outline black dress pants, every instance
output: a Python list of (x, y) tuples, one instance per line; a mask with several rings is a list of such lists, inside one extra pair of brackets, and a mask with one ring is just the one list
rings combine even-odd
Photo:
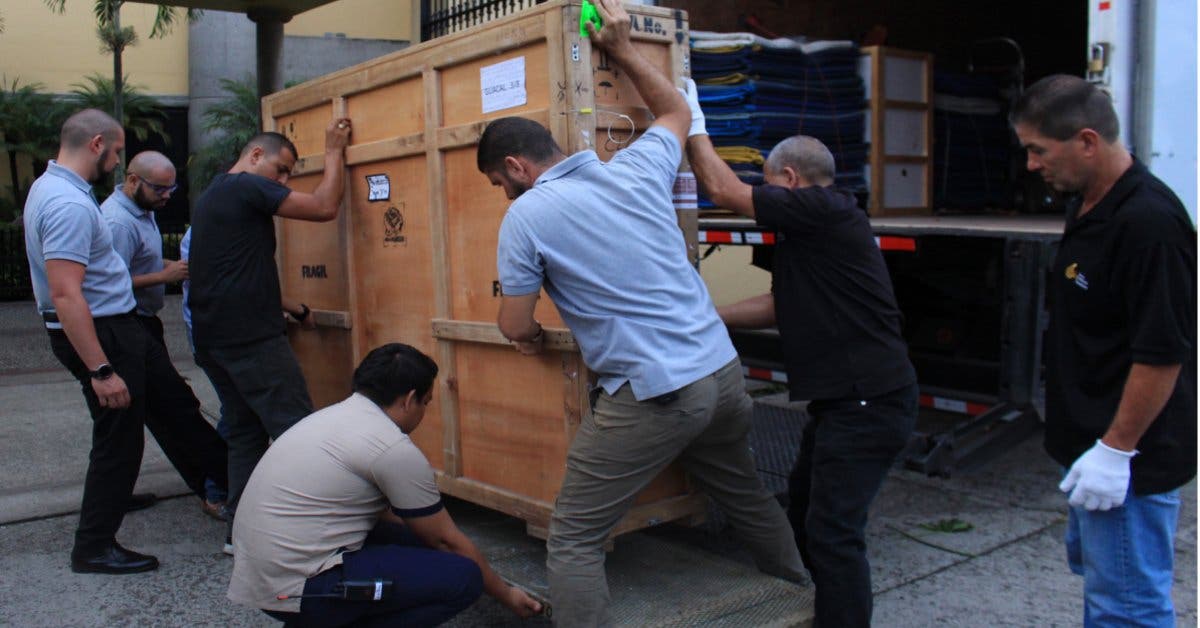
[(75, 554), (84, 556), (101, 550), (114, 541), (139, 472), (144, 445), (143, 426), (147, 427), (190, 488), (199, 496), (204, 496), (204, 478), (211, 477), (223, 484), (227, 482), (227, 457), (225, 443), (199, 412), (199, 402), (168, 358), (165, 348), (148, 333), (136, 315), (132, 314), (94, 318), (94, 324), (99, 342), (115, 372), (123, 379), (129, 391), (131, 402), (129, 407), (121, 409), (100, 407), (87, 369), (62, 330), (48, 330), (52, 350), (57, 358), (79, 382), (93, 421), (92, 445), (75, 541)]
[(872, 605), (870, 570), (866, 554), (865, 530), (869, 507), (897, 456), (907, 443), (915, 424), (918, 401), (918, 387), (913, 384), (875, 398), (812, 401), (808, 407), (809, 421), (804, 427), (799, 455), (789, 481), (790, 500), (788, 514), (803, 561), (810, 572), (815, 586), (815, 626), (822, 628), (870, 627)]

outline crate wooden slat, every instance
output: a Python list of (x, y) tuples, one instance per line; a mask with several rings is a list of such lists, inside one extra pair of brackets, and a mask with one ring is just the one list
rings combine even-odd
[[(441, 367), (435, 399), (413, 438), (439, 472), (439, 487), (446, 493), (520, 517), (532, 533), (544, 533), (565, 468), (566, 450), (587, 411), (590, 373), (549, 297), (539, 300), (535, 314), (548, 330), (547, 351), (535, 358), (520, 356), (495, 328), (499, 302), (495, 254), (499, 224), (509, 203), (475, 167), (476, 144), (488, 120), (518, 114), (546, 125), (568, 153), (594, 148), (603, 160), (644, 131), (653, 118), (623, 72), (614, 69), (578, 30), (579, 2), (553, 0), (517, 14), (330, 74), (263, 99), (264, 126), (291, 137), (301, 154), (290, 186), (310, 191), (322, 176), (324, 129), (333, 113), (344, 113), (354, 121), (354, 134), (347, 154), (345, 203), (337, 220), (322, 225), (277, 220), (278, 258), (283, 293), (306, 302), (318, 313), (316, 333), (290, 329), (290, 337), (318, 407), (348, 395), (352, 369), (371, 348), (394, 340), (409, 343), (435, 358)], [(645, 56), (676, 78), (683, 74), (687, 56), (686, 15), (676, 10), (631, 5), (635, 44)], [(615, 534), (674, 519), (694, 519), (704, 512), (704, 499), (691, 491), (681, 472), (672, 466), (644, 491)], [(526, 103), (483, 114), (481, 68), (523, 57)], [(680, 221), (690, 253), (696, 253), (695, 212), (682, 212)], [(368, 177), (386, 176), (391, 192), (385, 200), (370, 200)]]
[(869, 107), (867, 130), (870, 149), (867, 177), (869, 185), (869, 214), (876, 217), (927, 214), (932, 213), (933, 99), (932, 54), (878, 46), (862, 48), (860, 72), (866, 84)]

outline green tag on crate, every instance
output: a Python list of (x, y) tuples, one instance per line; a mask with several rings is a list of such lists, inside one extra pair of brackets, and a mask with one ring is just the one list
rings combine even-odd
[(587, 22), (591, 22), (594, 26), (597, 32), (603, 27), (603, 20), (596, 8), (589, 0), (584, 0), (581, 8), (580, 21), (580, 36), (585, 39), (589, 37), (589, 33), (586, 27)]

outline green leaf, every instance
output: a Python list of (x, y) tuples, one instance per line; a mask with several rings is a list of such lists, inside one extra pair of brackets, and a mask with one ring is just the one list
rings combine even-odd
[(974, 529), (973, 524), (961, 520), (957, 518), (946, 518), (930, 523), (921, 523), (918, 527), (931, 532), (948, 533), (961, 533), (970, 531)]

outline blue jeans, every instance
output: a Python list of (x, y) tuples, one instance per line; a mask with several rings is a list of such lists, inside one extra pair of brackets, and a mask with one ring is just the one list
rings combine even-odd
[(382, 521), (368, 536), (360, 550), (343, 554), (343, 563), (307, 579), (303, 592), (307, 595), (331, 593), (342, 580), (372, 580), (380, 578), (393, 581), (393, 595), (378, 601), (350, 601), (333, 598), (304, 598), (299, 613), (264, 611), (273, 618), (299, 628), (311, 626), (328, 627), (353, 625), (359, 627), (405, 626), (411, 628), (433, 627), (445, 622), (475, 602), (482, 593), (482, 574), (475, 562), (460, 555), (428, 548), (404, 526)]
[(1136, 496), (1130, 491), (1123, 506), (1107, 511), (1089, 511), (1071, 506), (1065, 540), (1069, 566), (1074, 573), (1084, 576), (1084, 628), (1114, 626), (1174, 627), (1176, 618), (1171, 595), (1173, 579), (1173, 544), (1180, 506), (1177, 489), (1165, 493)]

